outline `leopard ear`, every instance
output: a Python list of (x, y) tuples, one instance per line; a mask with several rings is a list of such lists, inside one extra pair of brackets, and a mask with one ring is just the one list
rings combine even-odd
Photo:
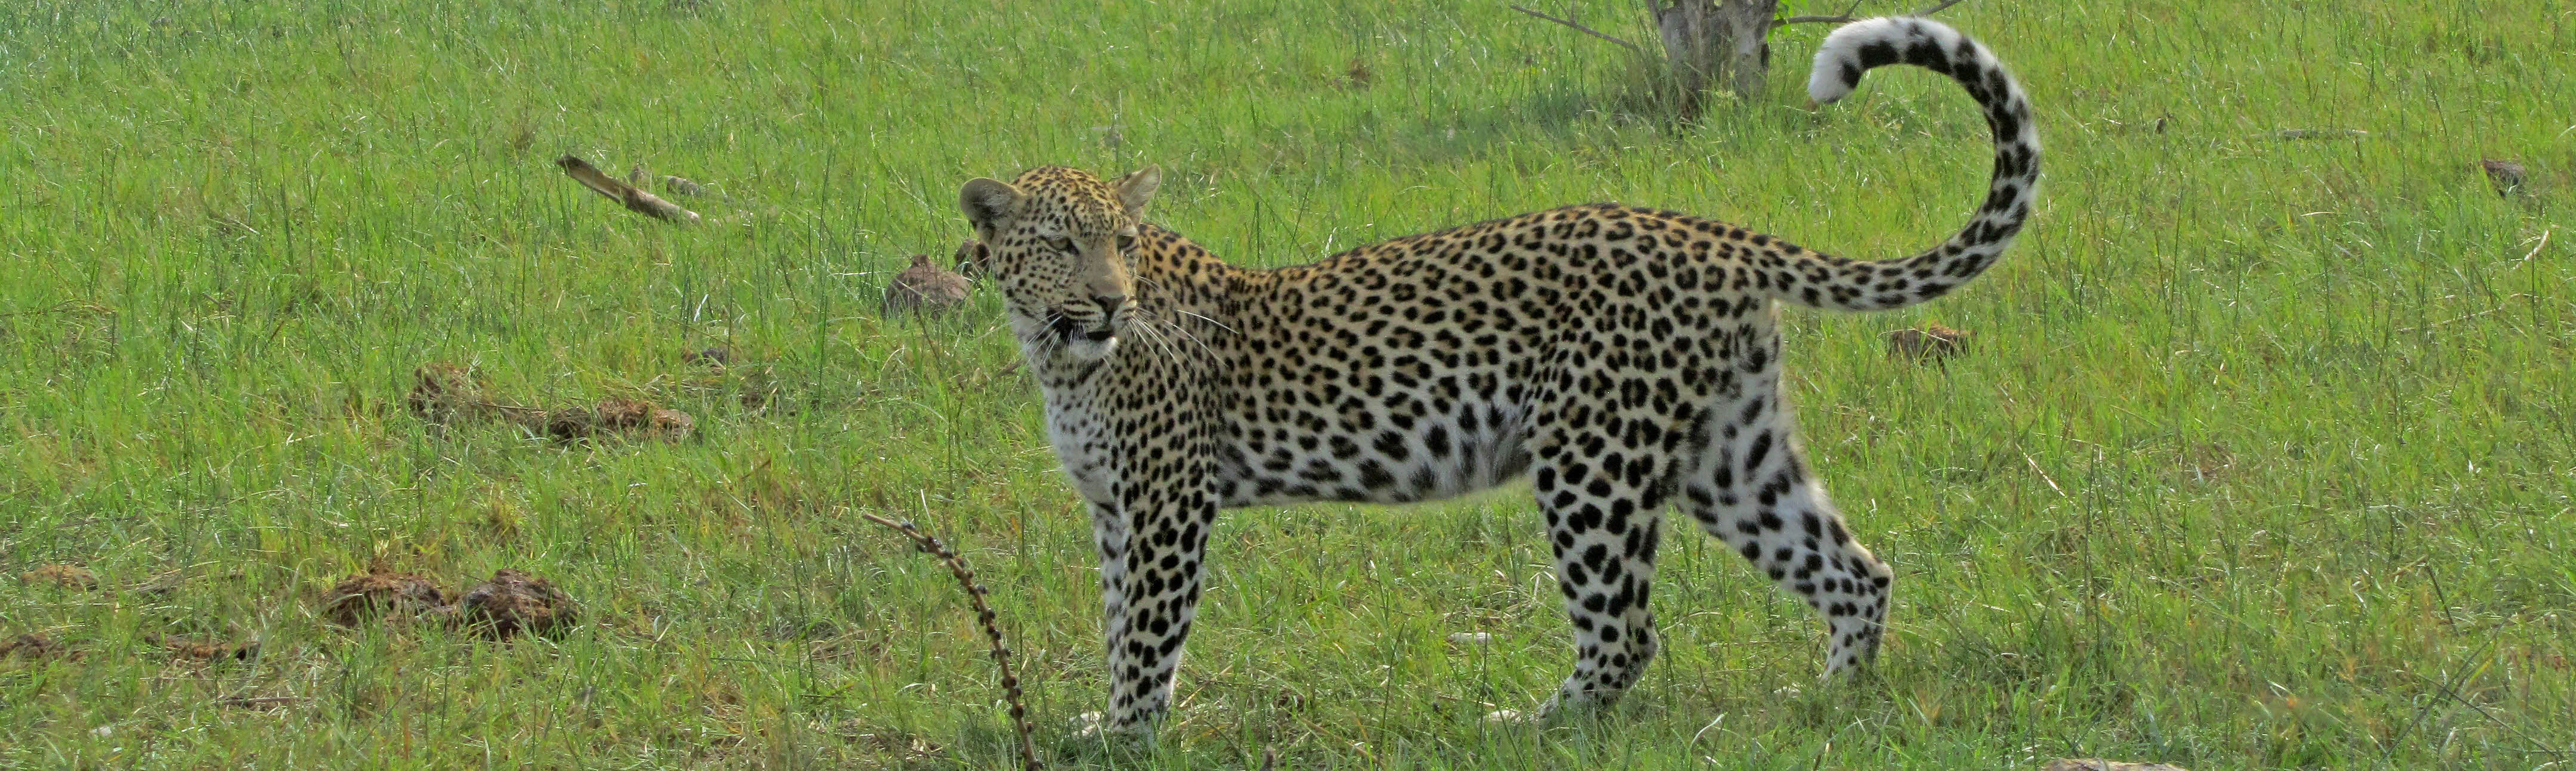
[(959, 206), (971, 224), (987, 238), (1005, 222), (1017, 213), (1023, 195), (1009, 184), (988, 178), (979, 177), (966, 182), (960, 192)]
[(1149, 165), (1119, 179), (1115, 185), (1119, 199), (1130, 216), (1140, 219), (1147, 204), (1159, 186), (1161, 174), (1159, 166)]

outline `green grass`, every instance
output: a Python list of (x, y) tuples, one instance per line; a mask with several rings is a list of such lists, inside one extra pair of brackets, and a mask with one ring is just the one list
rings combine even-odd
[[(990, 585), (1025, 661), (1043, 752), (1060, 767), (1245, 768), (1274, 747), (1287, 767), (2030, 768), (2055, 755), (2159, 760), (2194, 768), (2557, 768), (2576, 761), (2576, 203), (2576, 19), (2542, 4), (1969, 2), (1943, 14), (2014, 65), (2036, 101), (2050, 160), (2040, 219), (1998, 269), (1929, 308), (1878, 316), (1791, 315), (1793, 380), (1814, 462), (1866, 541), (1900, 570), (1890, 643), (1872, 677), (1820, 688), (1820, 626), (1706, 538), (1670, 538), (1660, 599), (1668, 653), (1613, 716), (1544, 733), (1484, 727), (1475, 716), (1542, 697), (1571, 659), (1535, 510), (1512, 493), (1407, 509), (1307, 505), (1228, 514), (1174, 719), (1152, 749), (1114, 750), (1070, 737), (1064, 721), (1103, 698), (1089, 528), (1045, 447), (1038, 403), (987, 294), (964, 319), (925, 325), (877, 319), (874, 293), (912, 252), (946, 253), (966, 232), (951, 203), (962, 180), (1060, 162), (1114, 174), (1153, 161), (1168, 169), (1157, 217), (1241, 264), (1284, 265), (1371, 240), (1565, 203), (1610, 199), (1703, 212), (1849, 255), (1898, 255), (1962, 223), (1984, 175), (1985, 128), (1956, 88), (1925, 72), (1887, 71), (1849, 102), (1809, 114), (1796, 88), (1821, 27), (1783, 31), (1772, 95), (1679, 130), (1632, 115), (1616, 49), (1486, 2), (823, 3), (716, 0), (128, 3), (71, 0), (0, 7), (0, 547), (0, 569), (83, 563), (106, 582), (91, 593), (0, 580), (0, 635), (49, 634), (82, 657), (0, 660), (0, 767), (989, 767), (1010, 763), (1010, 737), (973, 621), (943, 570), (852, 511), (912, 517), (963, 547)], [(551, 577), (585, 604), (584, 624), (557, 639), (497, 644), (437, 629), (336, 628), (316, 612), (324, 588), (373, 562), (462, 584), (510, 566)], [(642, 395), (696, 415), (697, 440), (559, 446), (498, 425), (434, 434), (402, 407), (412, 368), (434, 360), (476, 365), (508, 399), (552, 405)], [(720, 183), (747, 221), (686, 231), (627, 214), (577, 188), (548, 163), (563, 152)], [(1977, 331), (1974, 352), (1937, 369), (1888, 362), (1877, 335), (1930, 319)], [(151, 635), (262, 643), (250, 661), (177, 662)], [(2537, 193), (2500, 199), (2471, 165), (2482, 156), (2525, 160)], [(1634, 2), (1585, 2), (1586, 18), (1643, 40)], [(2277, 141), (2283, 128), (2362, 128), (2358, 140)], [(739, 358), (722, 373), (680, 358), (721, 343)], [(1490, 647), (1454, 647), (1452, 632), (1491, 632)]]

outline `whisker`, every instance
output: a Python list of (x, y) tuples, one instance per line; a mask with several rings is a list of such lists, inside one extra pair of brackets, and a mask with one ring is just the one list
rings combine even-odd
[(1183, 309), (1174, 309), (1179, 313), (1208, 323), (1229, 333), (1240, 335), (1241, 333), (1210, 317)]
[[(1159, 320), (1168, 330), (1179, 335), (1190, 343), (1197, 345), (1201, 353), (1212, 359), (1216, 356), (1214, 351), (1200, 337), (1181, 325), (1167, 320)], [(1178, 312), (1206, 321), (1206, 317), (1183, 310)], [(1208, 319), (1211, 324), (1216, 323)]]
[(1135, 312), (1134, 322), (1131, 326), (1141, 332), (1145, 338), (1155, 346), (1163, 356), (1176, 362), (1181, 358), (1163, 328), (1168, 324), (1154, 314), (1140, 307)]

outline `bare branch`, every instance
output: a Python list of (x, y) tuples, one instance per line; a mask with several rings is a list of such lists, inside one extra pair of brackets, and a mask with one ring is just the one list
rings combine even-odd
[[(1847, 10), (1844, 14), (1828, 16), (1796, 16), (1783, 18), (1772, 23), (1774, 28), (1792, 24), (1811, 23), (1845, 23), (1859, 20)], [(1929, 16), (1957, 4), (1963, 0), (1944, 0), (1910, 15), (1912, 16)], [(1852, 8), (1856, 10), (1857, 4)]]
[(1623, 39), (1600, 32), (1570, 20), (1554, 16), (1518, 5), (1509, 5), (1511, 9), (1539, 18), (1560, 24), (1621, 46), (1640, 56), (1646, 56), (1645, 52), (1637, 45)]
[(556, 160), (557, 165), (578, 182), (630, 210), (679, 224), (694, 224), (700, 221), (699, 215), (623, 181), (612, 178), (576, 156), (567, 154)]

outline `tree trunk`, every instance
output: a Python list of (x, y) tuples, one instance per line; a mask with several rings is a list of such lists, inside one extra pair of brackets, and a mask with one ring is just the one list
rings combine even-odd
[(1776, 15), (1778, 0), (1672, 0), (1671, 4), (1654, 8), (1657, 25), (1686, 114), (1697, 114), (1702, 91), (1721, 81), (1742, 99), (1759, 96), (1768, 68), (1767, 34)]

